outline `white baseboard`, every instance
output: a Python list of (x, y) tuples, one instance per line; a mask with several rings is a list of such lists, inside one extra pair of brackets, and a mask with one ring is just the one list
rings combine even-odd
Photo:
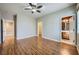
[(17, 38), (17, 40), (22, 40), (20, 39), (28, 38), (36, 36), (37, 35), (31, 35), (29, 36)]
[(79, 46), (75, 46), (77, 47), (78, 55), (79, 53)]
[(75, 46), (75, 42), (74, 44), (70, 42), (67, 42), (63, 40), (61, 40), (61, 42), (71, 45)]
[(55, 39), (50, 38), (43, 36), (43, 38), (54, 41), (59, 42), (61, 42)]

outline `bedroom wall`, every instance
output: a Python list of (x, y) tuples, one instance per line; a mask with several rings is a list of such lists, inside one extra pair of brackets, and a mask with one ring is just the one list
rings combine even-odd
[(31, 17), (26, 15), (27, 14), (19, 13), (18, 12), (17, 19), (17, 39), (21, 39), (33, 36), (36, 36), (36, 23), (35, 19)]
[[(26, 13), (17, 12), (17, 40), (22, 39), (33, 36), (36, 36), (36, 20), (35, 22), (34, 18), (31, 17), (25, 14)], [(5, 11), (1, 11), (2, 13), (2, 18), (6, 20), (9, 19), (7, 20), (12, 20), (13, 19), (13, 15), (16, 14), (11, 12)]]
[(66, 8), (53, 13), (46, 15), (42, 17), (41, 17), (43, 24), (43, 37), (46, 38), (57, 41), (60, 41), (61, 37), (60, 33), (61, 29), (61, 21), (62, 17), (68, 16), (75, 15), (75, 6), (71, 6), (71, 7)]

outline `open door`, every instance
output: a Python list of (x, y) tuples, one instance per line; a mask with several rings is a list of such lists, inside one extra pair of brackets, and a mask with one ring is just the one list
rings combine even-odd
[[(0, 21), (0, 43), (4, 43), (2, 42), (6, 41), (8, 42), (9, 39), (9, 42), (13, 41), (13, 44), (16, 39), (16, 25), (17, 21), (16, 23), (17, 19), (17, 15), (13, 15), (13, 19), (12, 20), (2, 19)], [(11, 40), (12, 39), (14, 40)]]
[(6, 20), (2, 19), (1, 22), (1, 42), (4, 43), (2, 42), (8, 43), (8, 42), (13, 44), (14, 42), (14, 34), (15, 36), (14, 31), (14, 20)]
[(70, 23), (69, 29), (70, 28), (69, 32), (69, 36), (70, 40), (72, 43), (73, 44), (75, 45), (76, 43), (76, 36), (75, 31), (76, 33), (75, 23), (75, 19), (73, 15), (70, 19), (69, 23)]

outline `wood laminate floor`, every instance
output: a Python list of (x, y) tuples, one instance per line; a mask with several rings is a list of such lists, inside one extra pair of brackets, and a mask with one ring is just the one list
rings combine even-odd
[(3, 44), (0, 45), (0, 54), (3, 55), (78, 55), (78, 53), (76, 47), (74, 46), (63, 43), (59, 43), (54, 41), (45, 39), (40, 37), (33, 37), (25, 39), (19, 40), (14, 41), (13, 37), (9, 37), (9, 38), (5, 40)]

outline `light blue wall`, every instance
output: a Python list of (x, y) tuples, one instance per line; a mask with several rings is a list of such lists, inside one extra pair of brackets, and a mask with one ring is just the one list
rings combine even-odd
[(27, 14), (22, 13), (18, 13), (17, 16), (17, 39), (23, 39), (29, 37), (36, 36), (36, 23), (35, 19), (31, 17), (26, 15)]
[[(18, 10), (17, 15), (17, 37), (18, 41), (20, 39), (28, 38), (26, 37), (36, 36), (36, 23), (35, 19), (29, 16), (22, 12), (19, 12)], [(1, 11), (2, 17), (4, 20), (12, 20), (13, 18), (14, 13), (7, 11)]]
[(56, 12), (46, 15), (41, 18), (43, 22), (43, 37), (48, 38), (53, 40), (60, 41), (61, 37), (60, 32), (61, 34), (61, 21), (62, 17), (75, 15), (75, 6), (71, 6), (73, 7), (69, 7)]

